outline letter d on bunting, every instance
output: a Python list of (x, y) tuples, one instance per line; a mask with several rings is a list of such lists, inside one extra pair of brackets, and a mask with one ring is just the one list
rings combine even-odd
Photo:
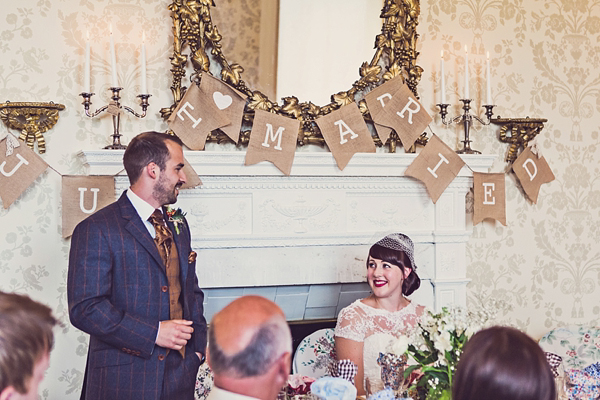
[(0, 143), (0, 197), (2, 200), (3, 206), (6, 210), (45, 170), (48, 166), (40, 156), (39, 156), (28, 147), (23, 145), (14, 148), (12, 155), (7, 156), (7, 140), (5, 137)]
[(530, 147), (524, 148), (524, 150), (514, 162), (512, 168), (520, 182), (528, 198), (535, 204), (542, 184), (552, 182), (555, 178), (553, 173), (544, 157), (539, 157), (532, 152)]

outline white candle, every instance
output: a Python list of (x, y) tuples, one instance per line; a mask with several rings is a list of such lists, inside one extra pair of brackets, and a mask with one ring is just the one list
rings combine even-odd
[(440, 63), (441, 79), (441, 85), (440, 83), (441, 89), (441, 104), (446, 104), (445, 84), (444, 69), (444, 53), (442, 49), (441, 52), (441, 59)]
[(112, 82), (112, 87), (118, 87), (117, 70), (116, 58), (114, 42), (112, 30), (112, 25), (110, 25), (110, 52), (111, 62)]
[(486, 66), (487, 72), (486, 77), (487, 83), (486, 87), (487, 91), (487, 105), (492, 105), (491, 88), (491, 80), (490, 67), (489, 50), (487, 53), (487, 59)]
[(143, 33), (141, 49), (141, 73), (142, 77), (141, 94), (148, 94), (147, 87), (146, 66), (146, 58), (145, 37), (145, 30)]
[(85, 58), (84, 75), (84, 91), (85, 93), (89, 93), (91, 92), (90, 87), (90, 48), (89, 35), (89, 31), (87, 31), (86, 34)]
[(467, 45), (465, 45), (465, 80), (464, 97), (465, 99), (469, 99), (469, 70), (468, 63), (469, 65), (468, 58), (468, 54)]

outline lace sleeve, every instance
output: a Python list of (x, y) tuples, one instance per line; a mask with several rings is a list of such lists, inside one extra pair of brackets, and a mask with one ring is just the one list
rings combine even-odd
[(353, 340), (359, 342), (363, 342), (365, 338), (365, 325), (363, 322), (363, 316), (360, 315), (359, 310), (356, 306), (350, 305), (340, 311), (334, 333), (335, 336)]

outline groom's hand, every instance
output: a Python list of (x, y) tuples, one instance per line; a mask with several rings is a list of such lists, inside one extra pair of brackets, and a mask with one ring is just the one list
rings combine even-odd
[(186, 345), (188, 340), (191, 339), (191, 335), (193, 331), (192, 325), (194, 321), (189, 321), (180, 319), (161, 321), (158, 336), (155, 343), (159, 346), (175, 350), (179, 350)]

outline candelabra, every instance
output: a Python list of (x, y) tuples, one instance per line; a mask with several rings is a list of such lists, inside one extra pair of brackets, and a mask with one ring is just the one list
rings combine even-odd
[(489, 125), (491, 122), (491, 118), (493, 114), (492, 108), (496, 105), (483, 105), (486, 110), (485, 114), (487, 118), (487, 122), (483, 120), (476, 115), (470, 114), (470, 105), (471, 99), (460, 99), (463, 104), (464, 113), (453, 118), (449, 121), (446, 121), (446, 117), (448, 113), (447, 109), (450, 104), (437, 104), (440, 108), (440, 113), (443, 125), (449, 126), (454, 123), (463, 122), (465, 138), (462, 142), (464, 147), (456, 152), (459, 154), (482, 154), (478, 151), (470, 148), (470, 144), (471, 142), (469, 134), (473, 119), (475, 119), (483, 125)]
[(88, 117), (92, 118), (100, 114), (105, 111), (112, 115), (114, 131), (112, 137), (114, 142), (110, 145), (105, 147), (105, 149), (125, 149), (126, 147), (120, 143), (120, 137), (122, 136), (119, 131), (121, 110), (124, 109), (133, 115), (138, 118), (144, 118), (146, 115), (146, 111), (149, 105), (149, 101), (148, 100), (151, 94), (141, 94), (137, 96), (141, 99), (141, 104), (142, 112), (140, 115), (131, 108), (120, 103), (120, 93), (121, 87), (110, 87), (109, 91), (112, 91), (111, 101), (106, 105), (97, 110), (92, 113), (89, 110), (91, 103), (91, 97), (96, 93), (84, 92), (80, 94), (83, 98), (83, 104), (85, 109), (85, 113)]

